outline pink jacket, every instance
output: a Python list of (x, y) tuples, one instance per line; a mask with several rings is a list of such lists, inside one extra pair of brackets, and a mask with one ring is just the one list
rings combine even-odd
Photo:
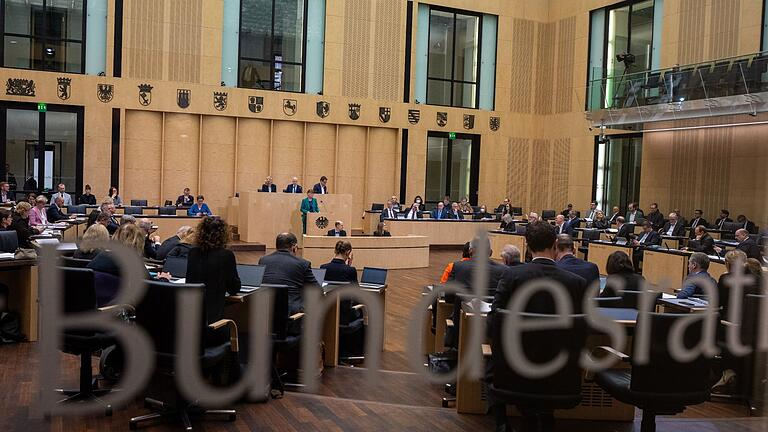
[(47, 218), (47, 214), (46, 216), (45, 210), (40, 211), (37, 207), (33, 207), (30, 211), (29, 218), (29, 222), (30, 226), (44, 225), (48, 223)]

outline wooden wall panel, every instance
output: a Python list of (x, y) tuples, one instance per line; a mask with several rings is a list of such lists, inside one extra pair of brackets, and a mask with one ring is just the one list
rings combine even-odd
[(537, 27), (535, 51), (536, 55), (535, 81), (534, 112), (537, 114), (551, 114), (553, 105), (554, 71), (555, 49), (555, 36), (557, 27), (557, 23), (538, 23)]
[(270, 142), (271, 121), (259, 119), (239, 118), (237, 157), (237, 181), (236, 190), (241, 192), (255, 189), (260, 186), (269, 172)]
[(202, 20), (202, 0), (170, 0), (169, 30), (169, 51), (165, 57), (168, 65), (168, 80), (186, 82), (200, 82), (201, 62), (200, 50), (201, 46)]
[[(305, 188), (312, 186), (319, 181), (320, 177), (324, 175), (336, 182), (333, 178), (335, 170), (336, 150), (336, 131), (337, 127), (335, 125), (315, 123), (307, 123), (307, 129), (305, 167), (305, 176), (301, 181)], [(333, 186), (334, 182), (329, 184)]]
[(85, 120), (84, 141), (88, 144), (83, 146), (85, 167), (83, 174), (83, 185), (90, 184), (98, 201), (106, 195), (111, 172), (111, 109), (85, 109)]
[(557, 52), (556, 86), (554, 94), (554, 111), (557, 113), (564, 113), (573, 111), (574, 77), (574, 68), (576, 25), (576, 17), (570, 17), (557, 22)]
[[(395, 173), (399, 171), (399, 161), (397, 156), (399, 144), (397, 130), (389, 128), (369, 128), (370, 142), (368, 155), (366, 180), (367, 194), (367, 201), (380, 203), (384, 203), (393, 195), (399, 195), (399, 186), (396, 181)], [(369, 205), (366, 201), (363, 205)]]
[(236, 118), (217, 116), (202, 116), (202, 131), (201, 154), (199, 165), (200, 173), (200, 191), (204, 194), (209, 205), (214, 212), (228, 204), (228, 198), (234, 195), (234, 177), (235, 169), (234, 164), (236, 132)]
[(353, 97), (369, 97), (369, 64), (371, 44), (370, 30), (372, 25), (371, 18), (371, 0), (345, 0), (343, 65), (342, 76), (342, 95)]
[(182, 193), (184, 188), (189, 187), (193, 194), (197, 194), (199, 181), (198, 170), (199, 157), (200, 115), (168, 113), (165, 116), (165, 137), (162, 156), (163, 160), (163, 199), (173, 200)]
[(403, 75), (402, 60), (405, 48), (401, 46), (404, 30), (404, 23), (402, 17), (402, 2), (398, 0), (376, 0), (375, 20), (375, 42), (370, 53), (373, 57), (372, 82), (373, 86), (372, 97), (377, 100), (394, 101), (400, 100), (402, 92), (400, 83)]
[(536, 27), (533, 21), (516, 18), (512, 20), (512, 35), (511, 54), (512, 68), (510, 88), (510, 111), (520, 113), (531, 113), (533, 80), (534, 66), (534, 57), (531, 52), (531, 48), (534, 44)]
[(571, 138), (561, 138), (554, 140), (552, 160), (552, 172), (551, 170), (552, 181), (549, 202), (549, 208), (553, 208), (557, 209), (568, 201), (568, 189), (570, 174), (571, 148)]
[(529, 172), (531, 168), (530, 163), (531, 144), (529, 139), (521, 138), (510, 138), (508, 144), (507, 175), (507, 195), (514, 206), (521, 206), (527, 209), (529, 203), (530, 177)]
[(125, 24), (128, 29), (128, 46), (124, 48), (124, 58), (128, 60), (124, 64), (125, 76), (138, 77), (148, 79), (163, 79), (164, 53), (163, 48), (166, 37), (164, 22), (165, 18), (165, 1), (151, 0), (131, 0), (127, 3), (130, 16), (126, 17)]
[(705, 52), (706, 8), (702, 6), (701, 0), (680, 0), (680, 8), (678, 34), (679, 45), (678, 50), (677, 63), (682, 64), (689, 64), (705, 60)]
[(300, 122), (282, 121), (274, 121), (273, 125), (272, 146), (272, 155), (271, 172), (269, 173), (278, 185), (283, 185), (287, 183), (293, 175), (300, 176), (303, 171), (304, 149), (304, 123)]
[[(339, 144), (337, 162), (337, 178), (328, 175), (332, 193), (351, 194), (353, 198), (352, 209), (361, 210), (370, 205), (365, 203), (366, 157), (367, 128), (354, 126), (339, 126)], [(362, 221), (353, 214), (354, 221), (344, 221), (348, 227), (362, 228)]]
[(709, 59), (716, 59), (734, 56), (738, 54), (739, 40), (739, 34), (741, 6), (741, 0), (711, 0), (709, 31)]
[[(124, 176), (121, 180), (122, 189), (120, 194), (124, 201), (128, 202), (132, 199), (145, 199), (155, 203), (160, 202), (160, 188), (161, 158), (156, 156), (160, 153), (162, 143), (163, 113), (129, 110), (125, 114), (125, 132), (123, 144), (122, 161), (124, 172)], [(95, 193), (101, 193), (97, 189)]]
[(534, 139), (533, 142), (531, 168), (531, 179), (529, 200), (530, 206), (530, 210), (538, 212), (550, 206), (550, 188), (553, 180), (552, 175), (551, 158), (552, 154), (550, 141), (542, 139)]

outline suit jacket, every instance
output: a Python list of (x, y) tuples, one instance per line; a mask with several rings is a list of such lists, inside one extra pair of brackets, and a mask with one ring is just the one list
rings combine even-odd
[(757, 234), (757, 230), (755, 224), (751, 221), (748, 220), (745, 224), (740, 227), (745, 229), (751, 234)]
[(18, 243), (19, 247), (24, 248), (31, 248), (30, 237), (35, 235), (35, 231), (30, 225), (28, 219), (22, 218), (15, 214), (12, 217), (12, 223), (8, 230), (15, 230), (17, 233)]
[(660, 234), (655, 231), (650, 231), (646, 237), (646, 233), (641, 233), (637, 235), (637, 239), (640, 244), (644, 246), (661, 245), (662, 240)]
[(714, 248), (715, 244), (714, 239), (708, 234), (704, 234), (700, 240), (690, 240), (688, 243), (688, 248), (693, 251), (698, 252), (702, 252), (708, 255), (715, 255), (716, 253)]
[(390, 232), (385, 230), (380, 234), (376, 231), (373, 232), (373, 236), (378, 237), (391, 237), (391, 233)]
[(609, 223), (612, 224), (616, 222), (616, 218), (619, 216), (621, 216), (619, 212), (612, 214), (608, 220)]
[(708, 280), (712, 283), (715, 288), (717, 287), (717, 280), (716, 282), (707, 271), (703, 271), (695, 274), (689, 274), (684, 281), (682, 290), (677, 294), (677, 298), (682, 299), (688, 298), (696, 294), (703, 294), (704, 292), (699, 283), (695, 283), (696, 280)]
[(54, 204), (49, 207), (46, 213), (49, 222), (53, 223), (60, 220), (64, 220), (68, 219), (68, 216), (62, 212), (58, 206)]
[(191, 194), (186, 196), (185, 195), (181, 195), (177, 198), (176, 203), (177, 206), (191, 206), (193, 205), (195, 201), (195, 197)]
[(440, 210), (436, 208), (432, 210), (430, 214), (432, 219), (449, 219), (448, 215), (449, 211), (448, 210), (444, 208), (440, 214), (438, 215), (439, 211)]
[[(336, 230), (334, 229), (332, 229), (327, 232), (327, 236), (331, 236), (332, 237), (337, 236), (336, 234)], [(347, 232), (344, 230), (340, 230), (342, 231), (339, 231), (338, 237), (345, 237), (347, 236)]]
[(51, 201), (52, 203), (55, 199), (55, 198), (60, 196), (64, 199), (63, 205), (65, 206), (69, 206), (73, 204), (73, 202), (70, 194), (66, 193), (67, 192), (61, 193), (57, 192), (51, 195)]
[[(467, 259), (454, 262), (447, 281), (454, 281), (467, 289), (471, 294), (474, 273), (479, 264), (479, 260), (475, 259)], [(487, 296), (495, 296), (498, 285), (507, 267), (500, 263), (486, 258), (487, 268), (487, 284), (484, 290), (481, 290), (480, 295)], [(453, 303), (453, 308), (452, 317), (455, 327), (446, 333), (445, 342), (446, 346), (458, 348), (459, 326), (462, 301), (457, 297)]]
[(96, 203), (96, 199), (95, 195), (91, 194), (88, 195), (82, 194), (79, 199), (79, 203), (82, 205), (95, 205)]
[(460, 210), (455, 213), (454, 214), (453, 210), (449, 210), (448, 213), (447, 219), (463, 220), (464, 219), (464, 215)]
[(761, 249), (754, 239), (750, 237), (739, 243), (736, 248), (745, 252), (748, 258), (752, 258), (756, 259), (761, 262), (762, 256)]
[(634, 225), (626, 223), (620, 227), (614, 239), (623, 238), (627, 238), (625, 239), (629, 240), (633, 234), (634, 226)]
[(589, 287), (594, 281), (599, 280), (599, 270), (596, 264), (583, 260), (573, 255), (566, 255), (556, 263), (559, 268), (563, 269), (582, 277), (586, 282), (586, 286)]
[(295, 256), (286, 250), (279, 250), (271, 254), (264, 256), (259, 260), (259, 264), (265, 266), (265, 273), (263, 279), (263, 284), (276, 284), (288, 286), (289, 304), (289, 311), (291, 314), (303, 310), (302, 293), (305, 284), (316, 286), (317, 282), (311, 270), (311, 263), (305, 259)]
[(653, 230), (659, 230), (663, 228), (664, 224), (664, 218), (663, 214), (659, 211), (654, 211), (656, 212), (651, 212), (647, 215), (646, 219), (651, 223)]
[[(681, 237), (685, 235), (685, 225), (679, 221), (675, 225), (672, 231), (672, 236)], [(669, 231), (672, 226), (668, 221), (662, 229), (661, 232), (662, 235), (668, 235)]]
[(174, 249), (181, 241), (177, 235), (173, 235), (164, 241), (162, 243), (156, 250), (156, 259), (164, 260), (170, 251)]
[(592, 225), (594, 229), (605, 229), (610, 228), (610, 223), (606, 220), (605, 219), (601, 221), (595, 220)]
[(331, 262), (324, 264), (319, 267), (322, 269), (326, 269), (325, 279), (327, 281), (358, 283), (357, 272), (355, 268), (346, 264), (343, 260), (334, 258)]
[(499, 228), (500, 230), (510, 232), (514, 232), (516, 231), (515, 222), (513, 221), (509, 222), (509, 223), (502, 221)]
[(157, 259), (157, 250), (158, 246), (157, 246), (150, 240), (148, 236), (145, 237), (144, 248), (144, 257), (152, 259)]
[(260, 192), (277, 192), (276, 185), (274, 184), (270, 184), (269, 186), (265, 184), (263, 184), (260, 189)]
[(572, 236), (573, 235), (573, 231), (569, 226), (567, 222), (564, 222), (562, 226), (555, 226), (556, 232), (558, 234), (567, 234)]
[(312, 198), (311, 202), (308, 197), (302, 200), (300, 210), (304, 216), (308, 213), (312, 212), (314, 213), (319, 212), (318, 202), (316, 198)]
[[(586, 289), (586, 281), (582, 277), (558, 267), (554, 261), (543, 258), (535, 258), (529, 263), (521, 266), (507, 267), (500, 281), (495, 294), (491, 314), (491, 321), (496, 320), (494, 311), (507, 307), (510, 298), (518, 289), (529, 281), (547, 278), (560, 283), (568, 293), (573, 303), (573, 313), (581, 313), (583, 300)], [(531, 297), (527, 303), (526, 312), (552, 314), (556, 312), (554, 301), (549, 294), (540, 292)]]
[(689, 238), (694, 239), (695, 237), (695, 227), (699, 226), (700, 225), (706, 227), (704, 228), (709, 227), (709, 223), (703, 218), (693, 218), (688, 225), (690, 227)]
[(389, 209), (385, 207), (380, 215), (380, 221), (384, 221), (386, 219), (393, 219), (397, 218), (397, 216), (398, 212), (394, 209), (395, 208)]
[(7, 194), (3, 192), (0, 192), (0, 203), (5, 203), (13, 201), (13, 199), (11, 199), (10, 192)]
[[(637, 221), (639, 219), (644, 219), (644, 215), (642, 210), (638, 209), (637, 209), (635, 213), (635, 217), (634, 221)], [(630, 220), (631, 212), (627, 212), (625, 216), (625, 222), (628, 223), (633, 221), (634, 220)]]
[(320, 183), (318, 183), (314, 185), (313, 188), (314, 193), (319, 194), (329, 194), (327, 186), (322, 186), (322, 184)]
[(721, 229), (723, 223), (729, 223), (734, 221), (730, 218), (726, 217), (727, 218), (718, 218), (712, 226), (712, 228)]
[(287, 185), (283, 192), (288, 193), (301, 193), (303, 192), (302, 187), (301, 185), (295, 185), (295, 188), (292, 183), (288, 185)]
[(575, 219), (570, 219), (565, 222), (569, 227), (569, 228), (572, 232), (575, 228), (580, 228), (581, 224), (581, 220), (578, 218), (573, 218)]
[(641, 291), (641, 283), (645, 280), (643, 276), (629, 270), (612, 274), (607, 277), (605, 289), (600, 293), (599, 297), (617, 297), (621, 295), (614, 287), (618, 287), (618, 283), (613, 283), (614, 280), (619, 279), (624, 281), (623, 290), (628, 291)]
[(190, 283), (205, 283), (204, 299), (206, 318), (206, 323), (211, 323), (223, 318), (223, 314), (226, 296), (235, 294), (240, 291), (241, 283), (236, 266), (236, 261), (234, 253), (227, 249), (217, 249), (204, 252), (199, 248), (195, 247), (189, 251), (186, 281)]

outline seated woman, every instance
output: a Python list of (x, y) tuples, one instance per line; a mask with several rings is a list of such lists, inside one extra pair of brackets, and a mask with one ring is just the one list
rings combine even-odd
[(385, 229), (385, 222), (381, 222), (377, 224), (377, 229), (373, 232), (373, 236), (382, 237), (390, 237), (391, 233)]
[(484, 205), (482, 205), (477, 213), (474, 214), (473, 217), (474, 220), (491, 219), (495, 217), (495, 216), (496, 215), (487, 213), (487, 207)]
[(357, 272), (355, 268), (351, 266), (352, 258), (352, 246), (350, 242), (345, 240), (341, 240), (336, 243), (334, 252), (335, 256), (330, 262), (320, 266), (321, 269), (326, 269), (325, 280), (327, 281), (342, 282), (357, 283)]
[(502, 221), (499, 228), (500, 230), (510, 232), (514, 232), (516, 228), (515, 229), (515, 224), (513, 218), (513, 216), (509, 213), (507, 213), (502, 216)]
[(179, 243), (166, 255), (170, 256), (188, 258), (190, 250), (194, 247), (196, 239), (195, 233), (195, 229), (193, 228), (187, 231), (185, 235), (181, 238)]
[(196, 203), (191, 206), (188, 210), (188, 216), (196, 216), (200, 217), (205, 216), (211, 216), (212, 214), (210, 209), (204, 201), (204, 195), (198, 195), (196, 199)]
[(11, 226), (13, 222), (12, 212), (4, 208), (0, 208), (0, 231), (12, 230)]
[(592, 228), (599, 229), (605, 229), (610, 228), (610, 223), (609, 221), (605, 219), (605, 215), (602, 211), (598, 210), (595, 215), (595, 219), (592, 223)]
[(104, 242), (109, 241), (110, 237), (107, 228), (101, 224), (95, 224), (86, 229), (77, 251), (73, 254), (73, 258), (82, 259), (93, 260), (102, 250), (91, 245), (95, 242)]
[(618, 287), (623, 283), (623, 290), (628, 291), (640, 291), (642, 282), (645, 280), (643, 276), (635, 273), (634, 268), (629, 255), (622, 251), (615, 251), (608, 256), (606, 267), (606, 271), (608, 274), (606, 285), (598, 297), (622, 297), (621, 293), (618, 291)]
[[(103, 251), (96, 256), (86, 267), (95, 271), (94, 280), (96, 291), (97, 306), (102, 307), (108, 305), (113, 301), (116, 296), (120, 286), (121, 271), (112, 255), (111, 251)], [(126, 224), (119, 227), (113, 236), (113, 240), (135, 251), (139, 257), (143, 258), (145, 235), (143, 230), (134, 224)], [(145, 269), (147, 279), (149, 275)], [(93, 227), (101, 224), (96, 224)]]
[(119, 195), (118, 189), (114, 186), (113, 186), (109, 188), (108, 197), (109, 198), (111, 199), (115, 206), (122, 206), (123, 204), (122, 198)]
[[(363, 353), (364, 333), (362, 329), (362, 313), (353, 307), (358, 303), (352, 300), (341, 298), (339, 306), (339, 323), (351, 332), (341, 332), (339, 353), (341, 357), (359, 356)], [(358, 284), (357, 271), (352, 265), (352, 246), (349, 241), (341, 240), (336, 243), (334, 252), (336, 256), (328, 263), (324, 264), (319, 267), (326, 270), (325, 279), (327, 281)]]
[(462, 197), (459, 204), (459, 210), (463, 213), (473, 214), (473, 209), (471, 205), (469, 204), (468, 199), (467, 197)]
[[(225, 299), (227, 295), (233, 295), (240, 291), (241, 283), (236, 266), (236, 259), (234, 253), (226, 247), (232, 237), (229, 225), (222, 218), (204, 217), (195, 229), (196, 239), (194, 247), (189, 251), (186, 278), (187, 283), (205, 283), (204, 304), (207, 324), (213, 323), (223, 318)], [(206, 346), (220, 345), (229, 339), (229, 330), (225, 328), (214, 330), (206, 328), (207, 332), (205, 336)]]
[(31, 209), (31, 205), (26, 202), (21, 202), (16, 205), (15, 212), (12, 217), (13, 219), (10, 229), (17, 231), (18, 241), (19, 248), (33, 248), (30, 240), (31, 236), (38, 234), (39, 232), (29, 224), (29, 216)]
[(36, 227), (43, 226), (48, 224), (47, 214), (46, 210), (47, 198), (41, 195), (36, 198), (36, 202), (34, 207), (30, 210), (28, 219), (30, 226)]

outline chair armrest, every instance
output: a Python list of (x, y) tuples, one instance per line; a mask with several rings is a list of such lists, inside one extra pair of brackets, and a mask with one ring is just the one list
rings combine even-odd
[(446, 327), (454, 327), (454, 323), (452, 319), (448, 318), (447, 320), (446, 318)]
[(219, 329), (225, 326), (230, 326), (230, 332), (231, 352), (239, 352), (239, 346), (238, 331), (237, 324), (233, 320), (227, 319), (222, 319), (208, 325), (209, 328), (215, 329)]
[(115, 317), (130, 320), (135, 317), (135, 306), (128, 304), (123, 304), (119, 305), (111, 305), (99, 308), (97, 309), (101, 312), (106, 312), (114, 314)]
[(365, 305), (363, 304), (358, 304), (354, 306), (352, 306), (352, 309), (357, 310), (364, 309), (365, 307)]
[(290, 316), (289, 317), (290, 320), (295, 321), (300, 319), (304, 317), (305, 313), (301, 312), (299, 312), (295, 314)]
[(721, 320), (720, 322), (723, 326), (728, 327), (740, 327), (739, 324), (734, 323), (726, 320)]
[(492, 354), (492, 350), (490, 344), (483, 344), (481, 345), (483, 357), (490, 357)]
[(601, 350), (606, 352), (610, 355), (612, 355), (618, 358), (622, 361), (629, 361), (630, 357), (626, 354), (619, 351), (609, 346), (598, 346), (594, 348), (596, 349), (594, 350)]

